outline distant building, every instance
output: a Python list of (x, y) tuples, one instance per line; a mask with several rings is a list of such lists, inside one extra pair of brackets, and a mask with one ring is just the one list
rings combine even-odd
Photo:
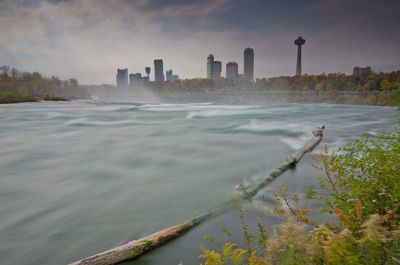
[(171, 77), (173, 74), (173, 73), (172, 69), (168, 70), (166, 72), (166, 80), (169, 81), (170, 81)]
[(214, 61), (213, 68), (213, 78), (215, 79), (217, 79), (221, 78), (222, 66), (222, 65), (221, 61)]
[(128, 86), (128, 69), (117, 69), (116, 81), (117, 87), (121, 87)]
[(300, 36), (293, 42), (298, 46), (297, 57), (296, 70), (296, 74), (297, 76), (301, 76), (302, 74), (302, 45), (306, 44), (305, 43), (305, 39), (304, 39)]
[(213, 77), (213, 71), (214, 61), (214, 57), (211, 53), (207, 58), (207, 77), (208, 79), (212, 79)]
[(230, 62), (226, 64), (226, 79), (231, 80), (237, 80), (238, 78), (238, 64), (235, 62)]
[(354, 66), (353, 73), (354, 74), (370, 74), (371, 72), (371, 68), (370, 66), (364, 67), (360, 67), (356, 66), (355, 68)]
[(161, 59), (156, 59), (155, 61), (154, 59), (154, 64), (155, 80), (156, 82), (160, 82), (164, 81), (164, 76), (163, 71), (164, 73), (163, 66), (163, 60)]
[(178, 75), (174, 75), (172, 69), (171, 69), (167, 71), (166, 72), (166, 80), (171, 82), (179, 80), (179, 76)]
[(244, 51), (244, 77), (245, 81), (253, 81), (254, 79), (254, 50), (251, 48), (246, 48)]
[(142, 77), (141, 73), (134, 73), (136, 74), (131, 73), (129, 76), (129, 82), (130, 86), (144, 85), (144, 81)]
[(145, 72), (147, 76), (147, 77), (149, 81), (151, 69), (150, 67), (145, 67)]
[(214, 56), (211, 54), (210, 54), (207, 59), (207, 78), (212, 79), (217, 79), (221, 77), (222, 68), (222, 64), (220, 61), (216, 61), (214, 60)]

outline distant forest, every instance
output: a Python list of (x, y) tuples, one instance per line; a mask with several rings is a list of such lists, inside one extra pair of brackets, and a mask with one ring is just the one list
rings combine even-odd
[(288, 91), (288, 100), (292, 102), (314, 102), (337, 103), (380, 105), (400, 106), (400, 71), (394, 71), (389, 73), (375, 72), (364, 74), (359, 74), (347, 75), (340, 73), (313, 75), (292, 76), (292, 77), (285, 76), (268, 78), (257, 78), (254, 84), (223, 79), (223, 78), (215, 80), (207, 79), (193, 79), (181, 80), (173, 82), (151, 83), (150, 86), (156, 90), (168, 92), (191, 91), (191, 92), (216, 90), (221, 89), (248, 90), (246, 89), (272, 91)]
[(6, 65), (0, 67), (0, 103), (7, 103), (30, 102), (45, 100), (64, 100), (84, 98), (88, 97), (86, 90), (80, 87), (77, 79), (61, 80), (57, 77), (52, 76), (51, 78), (43, 77), (39, 72), (21, 72), (16, 69)]

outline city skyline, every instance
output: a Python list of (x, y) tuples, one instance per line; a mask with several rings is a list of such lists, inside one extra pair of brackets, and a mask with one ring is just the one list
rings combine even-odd
[(301, 0), (293, 2), (255, 0), (250, 3), (237, 0), (190, 1), (174, 0), (117, 0), (113, 1), (77, 0), (2, 0), (0, 4), (0, 58), (2, 63), (26, 71), (38, 71), (48, 76), (58, 76), (62, 78), (76, 78), (83, 84), (115, 83), (115, 78), (111, 73), (122, 66), (131, 69), (141, 69), (155, 58), (163, 58), (168, 64), (168, 69), (175, 69), (183, 79), (204, 77), (204, 58), (211, 53), (218, 56), (218, 60), (225, 63), (233, 60), (242, 66), (244, 58), (236, 56), (243, 47), (252, 47), (257, 53), (255, 64), (254, 78), (286, 75), (293, 76), (296, 66), (296, 49), (292, 39), (300, 34), (308, 40), (303, 53), (303, 73), (314, 74), (337, 72), (351, 74), (355, 65), (369, 65), (377, 71), (389, 71), (400, 69), (398, 44), (400, 40), (400, 26), (397, 13), (400, 7), (400, 1), (388, 0), (383, 4), (370, 0), (354, 0), (350, 2), (342, 0)]
[[(239, 76), (244, 77), (241, 81), (254, 82), (254, 50), (248, 46), (243, 53), (244, 57), (243, 70), (243, 74), (239, 74), (239, 69), (238, 65), (235, 61), (231, 61), (227, 63), (225, 67), (226, 74), (224, 77), (222, 74), (223, 70), (221, 61), (216, 61), (213, 54), (210, 54), (207, 58), (206, 71), (206, 75), (204, 78), (212, 79), (216, 79), (223, 78), (230, 80), (239, 80)], [(171, 81), (175, 81), (179, 80), (179, 75), (174, 74), (172, 69), (165, 71), (165, 79), (163, 73), (164, 65), (163, 59), (154, 59), (154, 80), (152, 80), (156, 82)], [(127, 86), (124, 81), (126, 75), (129, 69), (123, 69), (123, 73), (121, 72), (122, 70), (118, 68), (117, 70), (116, 83), (117, 87)], [(140, 72), (135, 74), (131, 73), (129, 76), (129, 85), (139, 84), (138, 80), (143, 77)], [(145, 67), (147, 82), (151, 81), (149, 74), (152, 68), (148, 67)]]

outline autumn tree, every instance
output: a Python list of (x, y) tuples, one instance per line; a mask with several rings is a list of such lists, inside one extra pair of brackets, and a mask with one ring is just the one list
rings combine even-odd
[(391, 85), (392, 85), (390, 81), (386, 79), (384, 79), (380, 82), (380, 86), (381, 90), (385, 91), (389, 91), (391, 87)]

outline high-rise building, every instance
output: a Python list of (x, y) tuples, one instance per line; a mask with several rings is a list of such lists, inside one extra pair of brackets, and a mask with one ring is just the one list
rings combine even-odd
[(137, 73), (135, 74), (131, 73), (129, 76), (129, 82), (130, 86), (142, 85), (144, 83), (143, 80), (141, 73)]
[(126, 69), (117, 69), (116, 81), (117, 87), (121, 87), (128, 86), (128, 69), (124, 68)]
[(166, 80), (172, 82), (179, 80), (179, 76), (175, 74), (174, 76), (173, 72), (171, 68), (170, 70), (166, 71)]
[(211, 54), (210, 54), (207, 59), (207, 78), (212, 79), (217, 79), (221, 77), (222, 65), (223, 64), (219, 61), (215, 61), (214, 58), (215, 57)]
[(169, 81), (170, 81), (170, 79), (173, 74), (173, 73), (172, 69), (168, 70), (166, 72), (166, 80)]
[(297, 76), (301, 76), (302, 74), (302, 45), (306, 44), (305, 43), (305, 39), (304, 39), (300, 36), (295, 40), (294, 44), (298, 46), (297, 56), (296, 73)]
[(244, 77), (245, 81), (253, 81), (254, 79), (254, 50), (251, 48), (246, 48), (244, 51)]
[(222, 66), (222, 65), (221, 61), (214, 61), (213, 68), (213, 79), (217, 79), (221, 78)]
[(207, 58), (207, 77), (208, 79), (212, 79), (213, 77), (213, 71), (214, 61), (214, 57), (211, 53)]
[(155, 61), (154, 59), (154, 64), (155, 80), (156, 82), (160, 82), (164, 81), (163, 66), (163, 60), (161, 59), (156, 59)]
[(370, 66), (364, 67), (360, 67), (356, 66), (355, 68), (354, 66), (353, 73), (354, 74), (367, 74), (371, 73), (371, 68)]
[(226, 64), (226, 79), (231, 80), (237, 80), (238, 78), (238, 64), (235, 62), (230, 62)]

